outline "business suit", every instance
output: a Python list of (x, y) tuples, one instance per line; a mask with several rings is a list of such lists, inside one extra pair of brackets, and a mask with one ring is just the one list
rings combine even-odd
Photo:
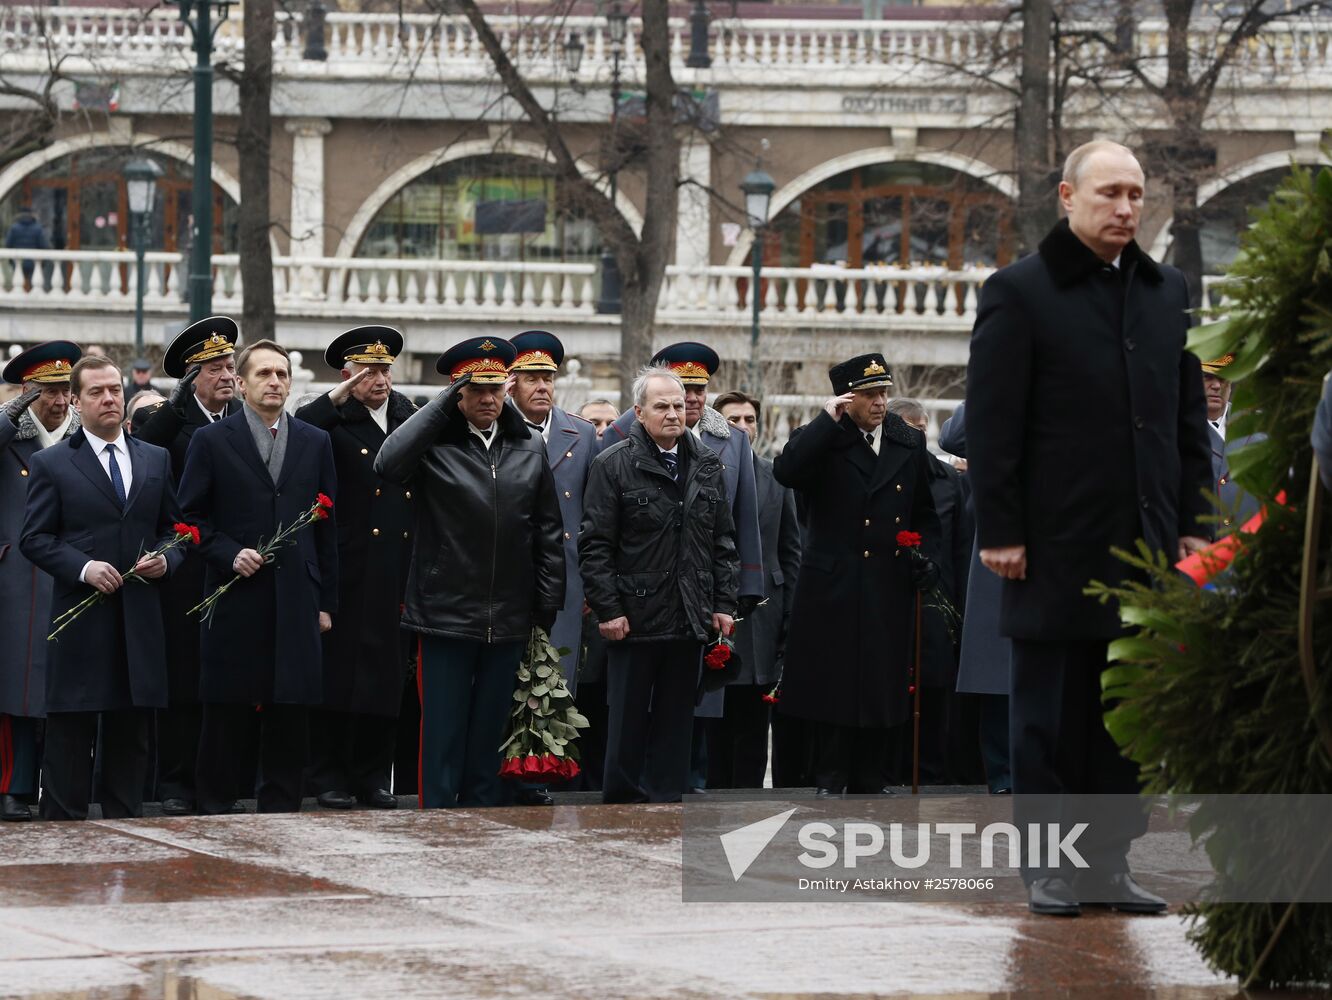
[[(131, 583), (84, 611), (48, 648), (46, 687), (47, 735), (43, 764), (46, 791), (40, 810), (49, 819), (86, 819), (92, 780), (92, 752), (100, 714), (102, 727), (102, 814), (109, 819), (140, 815), (147, 765), (148, 710), (165, 707), (167, 694), (166, 658), (159, 584)], [(173, 538), (180, 516), (166, 451), (123, 436), (121, 440), (132, 472), (123, 504), (106, 466), (101, 464), (84, 430), (33, 457), (21, 545), (24, 556), (54, 579), (51, 613), (53, 620), (85, 599), (93, 590), (79, 579), (89, 561), (103, 561), (123, 572), (134, 565), (141, 554)], [(179, 566), (184, 554), (177, 548), (166, 554), (168, 573)]]
[[(258, 723), (262, 777), (257, 792), (260, 812), (296, 811), (300, 809), (302, 772), (308, 752), (308, 706), (320, 704), (323, 692), (319, 613), (337, 611), (338, 573), (335, 510), (326, 519), (302, 530), (256, 573), (235, 583), (217, 604), (211, 620), (201, 624), (201, 699), (205, 706), (196, 784), (201, 813), (226, 813), (240, 791), (234, 766), (236, 747), (254, 739), (253, 729)], [(193, 434), (179, 495), (187, 518), (202, 531), (201, 551), (206, 561), (205, 590), (210, 593), (233, 578), (235, 556), (303, 516), (321, 492), (336, 501), (337, 481), (328, 433), (282, 414), (288, 440), (280, 470), (275, 477), (261, 455), (246, 409)]]
[[(801, 543), (793, 492), (776, 481), (771, 460), (753, 456), (767, 602), (736, 624), (735, 643), (741, 662), (740, 674), (726, 687), (723, 718), (708, 721), (708, 788), (762, 788), (767, 765), (769, 706), (762, 700), (781, 675), (786, 636), (800, 563)], [(774, 732), (774, 758), (778, 735)]]
[[(201, 554), (190, 547), (179, 570), (173, 576), (171, 587), (163, 588), (162, 598), (168, 669), (168, 706), (157, 714), (158, 792), (161, 798), (194, 802), (198, 744), (203, 712), (199, 699), (200, 641), (197, 619), (187, 613), (204, 597), (205, 566)], [(179, 484), (183, 477), (188, 447), (195, 432), (213, 422), (192, 394), (179, 410), (166, 403), (159, 405), (134, 436), (139, 440), (167, 449), (175, 482)], [(238, 412), (243, 404), (237, 399), (224, 404), (223, 417)]]

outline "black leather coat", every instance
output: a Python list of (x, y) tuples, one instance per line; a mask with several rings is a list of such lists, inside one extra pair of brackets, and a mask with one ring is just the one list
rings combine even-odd
[(735, 614), (740, 567), (735, 532), (720, 459), (686, 432), (680, 439), (683, 467), (679, 482), (673, 481), (656, 455), (656, 447), (640, 423), (634, 423), (627, 439), (602, 452), (593, 464), (587, 485), (579, 544), (580, 565), (588, 603), (601, 623), (627, 616), (630, 627), (628, 642), (676, 639), (710, 640), (712, 613)]
[(420, 633), (489, 642), (526, 641), (537, 616), (553, 616), (563, 607), (565, 588), (563, 528), (554, 481), (541, 435), (532, 433), (514, 408), (502, 407), (496, 439), (487, 450), (457, 409), (457, 396), (445, 393), (424, 407), (388, 436), (380, 448), (373, 469), (386, 480), (411, 489), (416, 513), (415, 541), (406, 589), (403, 627)]

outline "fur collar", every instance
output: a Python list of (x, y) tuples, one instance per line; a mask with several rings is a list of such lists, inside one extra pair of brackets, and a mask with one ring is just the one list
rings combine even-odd
[(709, 434), (720, 439), (725, 440), (731, 436), (732, 428), (728, 421), (716, 410), (710, 406), (704, 405), (697, 429), (700, 434)]
[[(416, 405), (402, 393), (392, 390), (387, 403), (387, 414), (390, 423), (399, 424), (406, 421), (417, 409)], [(372, 420), (368, 407), (354, 398), (348, 398), (339, 409), (342, 423), (358, 423)]]
[[(15, 439), (20, 441), (38, 438), (38, 428), (35, 417), (30, 409), (24, 411), (20, 419)], [(72, 418), (65, 434), (65, 440), (75, 434), (81, 427), (81, 421), (78, 413), (71, 409)]]
[[(1066, 287), (1083, 279), (1105, 266), (1104, 262), (1072, 232), (1066, 218), (1060, 220), (1039, 245), (1038, 253), (1059, 286)], [(1124, 249), (1120, 261), (1120, 266), (1132, 276), (1138, 276), (1150, 284), (1159, 285), (1164, 279), (1160, 266), (1132, 240)]]

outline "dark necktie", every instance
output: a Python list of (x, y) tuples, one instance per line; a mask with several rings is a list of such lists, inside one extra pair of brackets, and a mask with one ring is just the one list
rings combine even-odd
[(530, 421), (526, 421), (527, 425), (531, 428), (539, 433), (544, 432), (544, 424), (534, 423)]
[(219, 414), (211, 413), (209, 414), (210, 422), (216, 422), (220, 420), (222, 416)]
[(278, 435), (278, 430), (275, 426), (269, 429), (274, 440)]
[(874, 445), (874, 436), (872, 432), (865, 432), (865, 439), (870, 448), (873, 449)]
[(676, 454), (666, 452), (662, 451), (660, 457), (662, 462), (673, 481), (678, 481), (678, 459)]
[(125, 506), (127, 496), (124, 483), (117, 459), (117, 449), (115, 444), (108, 444), (105, 450), (108, 458), (109, 473), (114, 492), (122, 508)]

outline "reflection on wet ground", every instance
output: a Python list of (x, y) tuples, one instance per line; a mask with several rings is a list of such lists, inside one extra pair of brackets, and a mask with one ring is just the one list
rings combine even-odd
[(1092, 1000), (1216, 1000), (1241, 996), (1233, 981), (1210, 974), (1185, 940), (1185, 925), (1178, 917), (1138, 918), (1091, 912), (1076, 920), (1035, 919), (1022, 906), (864, 903), (684, 905), (680, 897), (680, 806), (579, 806), (446, 812), (326, 813), (28, 825), (0, 827), (0, 996), (110, 1000), (220, 1000), (224, 998), (385, 997), (822, 997), (918, 995), (940, 998), (1074, 997)]

